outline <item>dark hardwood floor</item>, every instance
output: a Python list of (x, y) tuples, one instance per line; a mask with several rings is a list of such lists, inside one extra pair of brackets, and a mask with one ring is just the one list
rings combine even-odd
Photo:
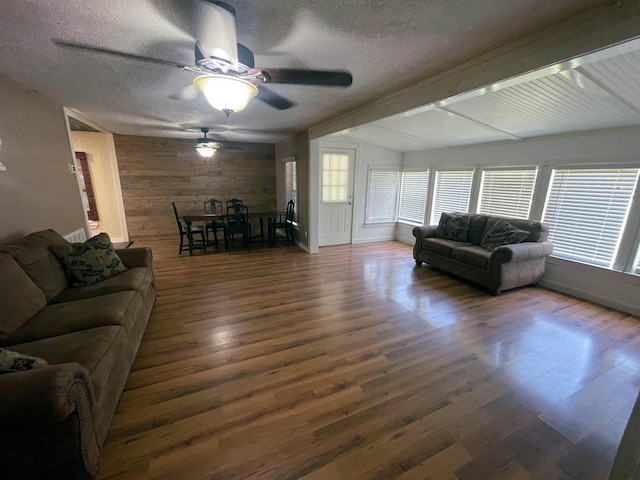
[(623, 430), (640, 386), (640, 322), (631, 316), (540, 288), (525, 287), (493, 297), (480, 289), (414, 263), (410, 246), (396, 242), (322, 248), (319, 255), (310, 255), (294, 247), (177, 256), (177, 241), (135, 242), (153, 247), (158, 299), (107, 439), (99, 479), (448, 479), (606, 479)]

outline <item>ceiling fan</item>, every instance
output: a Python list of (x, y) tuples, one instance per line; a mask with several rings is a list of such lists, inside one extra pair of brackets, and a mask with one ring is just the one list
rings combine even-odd
[(212, 106), (229, 116), (232, 112), (242, 111), (253, 97), (279, 110), (288, 109), (295, 105), (293, 102), (266, 88), (265, 83), (281, 84), (312, 85), (332, 87), (349, 87), (353, 79), (349, 72), (341, 70), (314, 70), (269, 68), (255, 67), (254, 56), (251, 50), (242, 44), (237, 43), (235, 9), (227, 3), (210, 0), (199, 0), (194, 3), (195, 9), (196, 28), (200, 33), (195, 45), (195, 61), (193, 65), (134, 54), (97, 46), (55, 39), (51, 40), (59, 46), (82, 50), (179, 68), (199, 74), (193, 82), (176, 95), (177, 98), (189, 98), (194, 87), (201, 92)]
[(203, 137), (197, 139), (195, 147), (196, 150), (199, 155), (206, 158), (212, 157), (217, 151), (222, 150), (242, 150), (242, 148), (233, 146), (224, 142), (215, 141), (215, 140), (206, 136), (209, 132), (209, 128), (203, 127), (200, 129), (203, 134)]

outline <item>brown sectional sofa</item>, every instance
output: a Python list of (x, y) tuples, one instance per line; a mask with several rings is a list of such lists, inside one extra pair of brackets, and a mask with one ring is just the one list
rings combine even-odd
[(64, 479), (91, 478), (97, 471), (102, 446), (148, 321), (155, 299), (155, 285), (152, 267), (152, 251), (146, 248), (116, 250), (127, 270), (115, 276), (89, 286), (70, 287), (60, 263), (50, 251), (48, 246), (67, 241), (51, 229), (34, 233), (16, 242), (0, 245), (0, 347), (45, 359), (50, 364), (44, 368), (0, 374), (0, 477), (10, 479)]
[[(452, 240), (436, 236), (437, 225), (415, 227), (412, 232), (416, 239), (413, 251), (413, 256), (418, 266), (425, 262), (432, 266), (485, 287), (493, 294), (510, 289), (539, 282), (543, 277), (545, 269), (545, 260), (553, 251), (553, 246), (548, 240), (548, 226), (540, 222), (513, 218), (505, 218), (471, 213), (471, 217), (465, 241)], [(480, 246), (482, 238), (492, 224), (501, 219), (505, 220), (518, 229), (530, 232), (522, 243), (504, 245), (490, 251)]]

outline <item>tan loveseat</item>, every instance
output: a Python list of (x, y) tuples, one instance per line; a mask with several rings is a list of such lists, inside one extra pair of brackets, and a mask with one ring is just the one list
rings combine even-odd
[(51, 251), (50, 246), (67, 242), (51, 229), (29, 235), (18, 241), (0, 246), (0, 348), (42, 358), (48, 362), (48, 366), (25, 371), (12, 371), (0, 373), (0, 477), (8, 479), (67, 479), (90, 478), (96, 473), (102, 446), (148, 321), (156, 297), (151, 250), (146, 248), (134, 248), (116, 251), (127, 270), (93, 285), (70, 287), (61, 264)]
[[(437, 235), (438, 225), (420, 226), (412, 229), (416, 240), (413, 251), (413, 256), (418, 266), (425, 262), (432, 266), (485, 287), (493, 294), (520, 286), (535, 284), (542, 279), (545, 269), (545, 259), (553, 252), (553, 246), (548, 240), (548, 226), (540, 222), (513, 218), (506, 218), (477, 214), (469, 214), (468, 229), (461, 239), (453, 240)], [(487, 233), (498, 220), (503, 220), (520, 230), (530, 233), (519, 243), (499, 246), (492, 251), (482, 247), (483, 239)]]

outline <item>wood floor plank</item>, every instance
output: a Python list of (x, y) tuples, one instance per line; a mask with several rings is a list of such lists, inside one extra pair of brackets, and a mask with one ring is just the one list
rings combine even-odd
[(415, 267), (409, 245), (391, 242), (321, 248), (320, 254), (311, 256), (294, 246), (194, 255), (176, 255), (176, 242), (147, 240), (135, 243), (153, 247), (158, 297), (135, 362), (119, 404), (104, 449), (98, 479), (310, 479), (570, 479), (605, 479), (640, 384), (640, 322), (632, 316), (541, 288), (524, 287), (494, 297), (479, 288), (425, 266)]

